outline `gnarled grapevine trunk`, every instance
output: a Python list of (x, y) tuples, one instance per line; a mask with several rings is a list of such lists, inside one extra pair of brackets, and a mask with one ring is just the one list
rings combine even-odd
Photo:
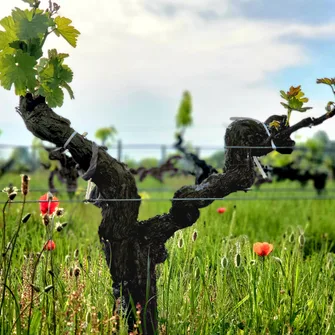
[[(165, 261), (167, 254), (164, 243), (178, 230), (193, 225), (200, 216), (199, 209), (208, 206), (214, 200), (197, 200), (193, 201), (173, 200), (169, 212), (144, 221), (138, 221), (140, 201), (134, 177), (126, 165), (111, 157), (106, 151), (77, 133), (67, 146), (73, 158), (85, 173), (83, 177), (87, 180), (91, 177), (97, 188), (93, 191), (97, 199), (130, 199), (134, 201), (99, 201), (95, 204), (101, 208), (102, 220), (99, 229), (99, 234), (113, 281), (113, 292), (120, 305), (129, 312), (129, 327), (132, 328), (135, 319), (130, 306), (140, 303), (143, 312), (141, 316), (144, 335), (156, 334), (158, 329), (157, 312), (156, 265)], [(334, 114), (329, 114), (316, 120), (306, 119), (292, 127), (285, 126), (286, 116), (273, 116), (263, 123), (253, 120), (236, 120), (228, 127), (225, 137), (226, 146), (230, 147), (226, 152), (225, 173), (221, 174), (212, 171), (196, 185), (182, 187), (174, 194), (174, 198), (220, 198), (240, 190), (246, 190), (254, 183), (254, 169), (253, 156), (262, 156), (272, 151), (271, 143), (281, 147), (286, 147), (285, 152), (290, 153), (293, 149), (294, 143), (290, 138), (291, 133), (303, 127), (321, 123)], [(28, 129), (37, 137), (62, 147), (74, 132), (69, 121), (53, 112), (41, 97), (34, 98), (30, 95), (21, 98), (18, 110)], [(273, 119), (280, 121), (279, 129), (270, 129), (271, 134), (270, 138), (265, 129)]]

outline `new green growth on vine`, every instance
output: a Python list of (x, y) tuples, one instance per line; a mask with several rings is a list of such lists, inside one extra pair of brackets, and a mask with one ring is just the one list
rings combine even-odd
[(16, 95), (21, 96), (31, 93), (34, 97), (39, 95), (45, 97), (46, 101), (50, 107), (58, 107), (62, 106), (64, 99), (64, 94), (63, 89), (66, 89), (69, 94), (71, 99), (74, 99), (74, 95), (69, 83), (71, 83), (73, 78), (73, 71), (63, 62), (69, 55), (64, 53), (60, 53), (55, 49), (48, 50), (47, 55), (43, 57), (43, 46), (48, 36), (53, 33), (64, 38), (72, 47), (76, 47), (78, 35), (81, 33), (71, 25), (72, 21), (69, 19), (58, 15), (59, 5), (49, 2), (49, 8), (43, 10), (39, 9), (40, 1), (36, 0), (21, 0), (29, 5), (30, 9), (23, 10), (17, 7), (13, 9), (11, 15), (0, 20), (0, 33), (0, 85), (9, 91), (14, 86)]

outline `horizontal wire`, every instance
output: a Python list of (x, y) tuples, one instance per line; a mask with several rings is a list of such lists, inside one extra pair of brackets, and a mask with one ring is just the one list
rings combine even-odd
[[(84, 204), (98, 202), (138, 202), (142, 201), (155, 202), (178, 201), (213, 201), (217, 200), (232, 201), (252, 201), (259, 200), (263, 201), (296, 200), (335, 200), (335, 197), (319, 196), (315, 196), (297, 197), (293, 196), (291, 197), (256, 197), (244, 198), (240, 197), (224, 198), (156, 198), (134, 199), (103, 199), (65, 200), (54, 200), (50, 201), (46, 200), (42, 200), (10, 201), (11, 204), (36, 203), (62, 202), (63, 203), (80, 203)], [(0, 204), (5, 204), (7, 201), (0, 201)]]
[[(301, 188), (276, 188), (260, 189), (252, 188), (248, 190), (248, 192), (253, 191), (253, 193), (267, 193), (290, 192), (299, 192), (305, 193), (313, 192), (317, 191), (313, 188), (299, 189)], [(159, 193), (168, 192), (175, 192), (179, 189), (169, 188), (165, 188), (161, 189), (157, 188), (145, 188), (141, 189), (138, 189), (138, 192), (155, 192)], [(63, 189), (57, 189), (57, 192), (53, 192), (56, 193), (60, 193), (75, 192), (80, 194), (85, 193), (86, 193), (86, 189), (81, 188), (80, 190), (76, 189), (71, 190)], [(37, 192), (44, 193), (51, 192), (50, 189), (29, 189), (29, 192), (34, 193), (39, 193)], [(335, 188), (328, 188), (330, 189), (325, 189), (326, 192), (335, 192)], [(5, 188), (9, 186), (2, 186), (4, 187), (0, 187), (0, 190)], [(0, 192), (0, 196), (2, 193), (5, 195), (6, 192)], [(21, 190), (18, 190), (17, 193), (21, 193)]]
[[(194, 145), (194, 149), (207, 150), (211, 150), (234, 149), (273, 149), (272, 146), (220, 146), (202, 145), (204, 146), (198, 145)], [(125, 144), (121, 143), (121, 149), (161, 149), (163, 146), (167, 149), (172, 149), (176, 150), (175, 146), (170, 144), (169, 145), (163, 144), (141, 144), (135, 143)], [(0, 148), (6, 148), (4, 149), (18, 148), (35, 149), (44, 148), (44, 146), (22, 145), (4, 144), (0, 144)], [(303, 146), (279, 146), (275, 149), (289, 149), (306, 151), (310, 149)], [(322, 150), (325, 152), (335, 152), (335, 148), (328, 148), (326, 147)], [(107, 147), (110, 149), (118, 149), (120, 145), (116, 144)], [(54, 148), (50, 147), (46, 146), (46, 148)]]

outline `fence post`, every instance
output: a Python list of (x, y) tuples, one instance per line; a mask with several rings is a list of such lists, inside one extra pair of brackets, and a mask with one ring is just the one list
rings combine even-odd
[(161, 148), (161, 160), (160, 164), (163, 164), (165, 162), (166, 158), (166, 149), (167, 151), (166, 145), (162, 145)]
[(122, 155), (122, 142), (120, 138), (117, 143), (117, 157), (118, 161), (120, 161), (121, 163)]

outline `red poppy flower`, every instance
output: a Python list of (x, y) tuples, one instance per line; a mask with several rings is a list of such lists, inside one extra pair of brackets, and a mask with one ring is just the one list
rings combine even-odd
[(50, 201), (49, 203), (49, 194), (47, 193), (43, 195), (42, 195), (39, 200), (40, 200), (40, 210), (42, 215), (49, 214), (53, 214), (58, 206), (59, 204), (58, 198), (56, 197), (52, 197), (52, 202)]
[(262, 257), (267, 256), (273, 251), (273, 245), (266, 242), (258, 242), (253, 245), (253, 249), (254, 251), (257, 255)]
[(221, 207), (217, 209), (217, 212), (220, 214), (222, 214), (226, 212), (226, 208), (225, 207)]
[(56, 246), (54, 241), (52, 240), (48, 240), (44, 246), (44, 250), (48, 250), (49, 251), (54, 250)]

